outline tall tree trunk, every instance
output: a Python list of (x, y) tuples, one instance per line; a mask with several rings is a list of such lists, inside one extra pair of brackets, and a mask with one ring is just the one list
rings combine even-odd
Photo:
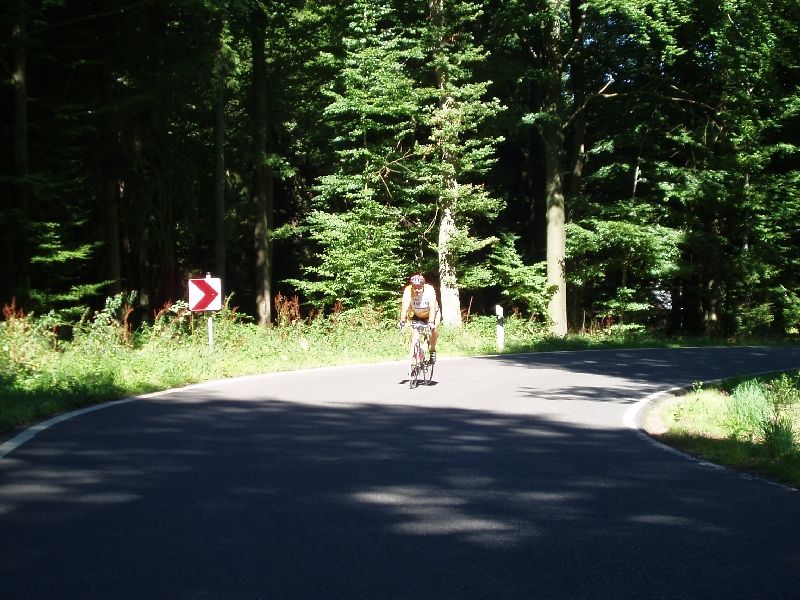
[(551, 333), (558, 336), (564, 336), (567, 332), (565, 259), (565, 224), (566, 214), (562, 171), (564, 159), (564, 135), (562, 123), (561, 79), (563, 64), (559, 46), (561, 38), (560, 13), (563, 0), (550, 0), (550, 24), (545, 26), (546, 39), (544, 48), (545, 66), (547, 70), (544, 91), (544, 110), (547, 114), (541, 127), (545, 156), (545, 183), (547, 210), (547, 277), (548, 287), (554, 289), (549, 304), (548, 310), (551, 323)]
[[(570, 0), (570, 18), (572, 49), (568, 55), (570, 76), (569, 80), (572, 94), (571, 147), (566, 151), (569, 162), (568, 167), (569, 176), (564, 203), (565, 207), (580, 193), (586, 164), (586, 153), (585, 146), (587, 119), (586, 114), (586, 82), (584, 58), (583, 53), (578, 50), (583, 47), (585, 16), (585, 8), (582, 0)], [(571, 316), (573, 324), (577, 322), (579, 317), (577, 306), (583, 302), (583, 298), (575, 298), (573, 302), (569, 303), (572, 308), (571, 315), (565, 314), (565, 324), (553, 333), (560, 335), (565, 335), (567, 330), (566, 323)], [(564, 275), (564, 286), (566, 286), (566, 279)], [(565, 298), (564, 305), (568, 305)]]
[(441, 219), (438, 240), (438, 253), (442, 318), (444, 323), (457, 327), (461, 327), (461, 318), (460, 299), (454, 260), (451, 249), (451, 239), (455, 233), (456, 228), (452, 208), (444, 205)]
[(567, 332), (566, 296), (565, 251), (566, 238), (565, 231), (565, 204), (562, 178), (563, 134), (558, 123), (548, 123), (543, 128), (545, 151), (545, 166), (547, 209), (547, 286), (555, 290), (551, 297), (548, 310), (551, 321), (551, 333), (563, 337)]
[(120, 197), (123, 193), (124, 185), (118, 177), (117, 166), (115, 158), (118, 154), (117, 149), (115, 119), (111, 117), (113, 100), (113, 75), (111, 65), (106, 57), (102, 75), (103, 79), (103, 102), (105, 109), (105, 115), (100, 122), (102, 154), (101, 161), (103, 191), (102, 196), (105, 210), (106, 222), (106, 238), (108, 262), (108, 277), (111, 282), (109, 290), (112, 295), (118, 294), (122, 291), (121, 258), (119, 211)]
[(14, 148), (15, 206), (17, 213), (16, 222), (10, 232), (9, 247), (10, 255), (5, 255), (4, 262), (9, 262), (12, 278), (9, 288), (15, 293), (20, 290), (26, 296), (31, 287), (30, 270), (31, 249), (28, 232), (29, 228), (30, 211), (28, 147), (28, 119), (27, 110), (28, 106), (27, 87), (27, 8), (25, 0), (17, 0), (12, 32), (13, 64), (12, 82), (14, 99)]
[(721, 335), (720, 311), (721, 297), (721, 271), (717, 256), (709, 256), (712, 262), (704, 271), (703, 291), (704, 317), (704, 324), (706, 336), (714, 337)]
[(104, 199), (106, 211), (106, 238), (108, 249), (110, 289), (111, 294), (115, 295), (121, 293), (121, 272), (119, 218), (119, 194), (121, 190), (121, 182), (107, 173), (104, 176)]
[[(445, 176), (443, 188), (445, 192), (444, 197), (439, 199), (441, 216), (438, 238), (438, 257), (442, 319), (444, 323), (457, 327), (462, 326), (459, 288), (457, 273), (457, 260), (453, 248), (452, 241), (456, 233), (456, 224), (455, 217), (459, 194), (459, 186), (457, 181), (453, 178)], [(448, 160), (445, 154), (442, 160)]]
[[(567, 201), (572, 199), (580, 192), (586, 161), (585, 143), (586, 131), (586, 86), (585, 67), (582, 54), (576, 50), (570, 54), (570, 84), (572, 93), (574, 117), (572, 124), (571, 150), (569, 154), (570, 166), (570, 175), (567, 193)], [(570, 18), (574, 48), (582, 47), (585, 11), (581, 0), (570, 0)]]
[(225, 262), (226, 250), (225, 227), (225, 213), (226, 209), (225, 194), (226, 185), (224, 153), (225, 125), (224, 115), (225, 101), (225, 89), (224, 80), (217, 83), (218, 87), (216, 100), (214, 141), (215, 153), (215, 274), (221, 279), (225, 280)]
[(262, 18), (255, 18), (251, 37), (253, 52), (253, 82), (255, 101), (255, 125), (254, 180), (256, 213), (255, 226), (256, 278), (256, 301), (257, 321), (259, 326), (268, 327), (272, 321), (272, 310), (271, 303), (272, 293), (271, 282), (273, 265), (271, 231), (273, 227), (274, 199), (274, 188), (273, 173), (266, 163), (267, 154), (272, 150), (268, 116), (268, 86), (265, 56), (265, 24)]
[[(443, 195), (439, 198), (441, 218), (439, 225), (438, 246), (438, 255), (442, 319), (444, 323), (457, 327), (461, 326), (461, 312), (456, 260), (452, 247), (452, 239), (456, 232), (455, 217), (459, 194), (457, 181), (455, 177), (443, 173), (444, 180), (439, 183), (444, 191)], [(439, 111), (445, 114), (453, 100), (447, 91), (448, 75), (441, 61), (436, 61), (435, 75), (439, 96)], [(432, 27), (440, 34), (443, 23), (443, 0), (430, 0), (429, 7)], [(441, 149), (441, 159), (445, 164), (451, 159), (447, 150), (447, 141)], [(441, 46), (434, 52), (439, 53), (443, 52)], [(446, 113), (442, 119), (447, 118)]]
[[(139, 281), (138, 304), (141, 318), (144, 320), (150, 320), (152, 282), (150, 258), (150, 225), (144, 222), (141, 230), (138, 235), (138, 271)], [(135, 197), (130, 200), (135, 201)]]

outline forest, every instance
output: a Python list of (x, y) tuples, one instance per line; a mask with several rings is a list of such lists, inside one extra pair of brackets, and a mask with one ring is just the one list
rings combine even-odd
[(493, 314), (495, 303), (560, 335), (609, 323), (715, 336), (796, 331), (800, 320), (800, 36), (800, 2), (794, 0), (143, 0), (5, 0), (1, 17), (3, 66), (0, 180), (0, 303), (28, 312), (75, 320), (119, 294), (131, 301), (138, 321), (151, 321), (161, 308), (184, 298), (189, 277), (220, 276), (228, 301), (263, 327), (276, 323), (278, 309), (298, 298), (304, 317), (370, 306), (394, 320), (402, 284), (412, 272), (422, 272), (440, 292), (444, 321), (456, 327), (471, 314)]

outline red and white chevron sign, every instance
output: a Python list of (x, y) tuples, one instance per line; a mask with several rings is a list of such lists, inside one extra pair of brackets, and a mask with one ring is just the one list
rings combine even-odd
[(207, 277), (203, 279), (190, 279), (188, 287), (189, 295), (189, 309), (192, 311), (213, 311), (220, 310), (222, 301), (222, 286), (220, 278), (215, 278)]

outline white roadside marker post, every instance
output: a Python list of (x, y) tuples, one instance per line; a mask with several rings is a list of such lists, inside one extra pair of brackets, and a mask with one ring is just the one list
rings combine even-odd
[(496, 327), (497, 349), (501, 352), (504, 348), (504, 316), (503, 307), (499, 305), (496, 305), (496, 311), (497, 323)]
[[(214, 344), (213, 333), (213, 312), (210, 312), (207, 321), (208, 340), (209, 350), (213, 351)], [(206, 280), (211, 280), (211, 274), (207, 272), (206, 276)]]

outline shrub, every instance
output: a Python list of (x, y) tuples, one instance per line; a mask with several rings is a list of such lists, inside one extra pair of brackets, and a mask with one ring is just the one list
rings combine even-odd
[(768, 419), (765, 420), (762, 426), (762, 432), (764, 443), (764, 447), (768, 455), (773, 458), (781, 458), (793, 454), (795, 449), (795, 434), (793, 421), (790, 415), (783, 413), (779, 413), (773, 412)]
[(726, 416), (725, 425), (731, 436), (737, 439), (747, 439), (752, 441), (756, 434), (762, 430), (762, 426), (770, 412), (770, 404), (765, 391), (759, 381), (749, 380), (735, 387), (730, 399), (729, 408)]
[(795, 429), (793, 417), (793, 410), (800, 401), (800, 391), (797, 386), (797, 381), (784, 374), (765, 387), (769, 404), (769, 414), (763, 421), (761, 428), (765, 448), (769, 456), (775, 458), (781, 458), (792, 454), (795, 449)]

